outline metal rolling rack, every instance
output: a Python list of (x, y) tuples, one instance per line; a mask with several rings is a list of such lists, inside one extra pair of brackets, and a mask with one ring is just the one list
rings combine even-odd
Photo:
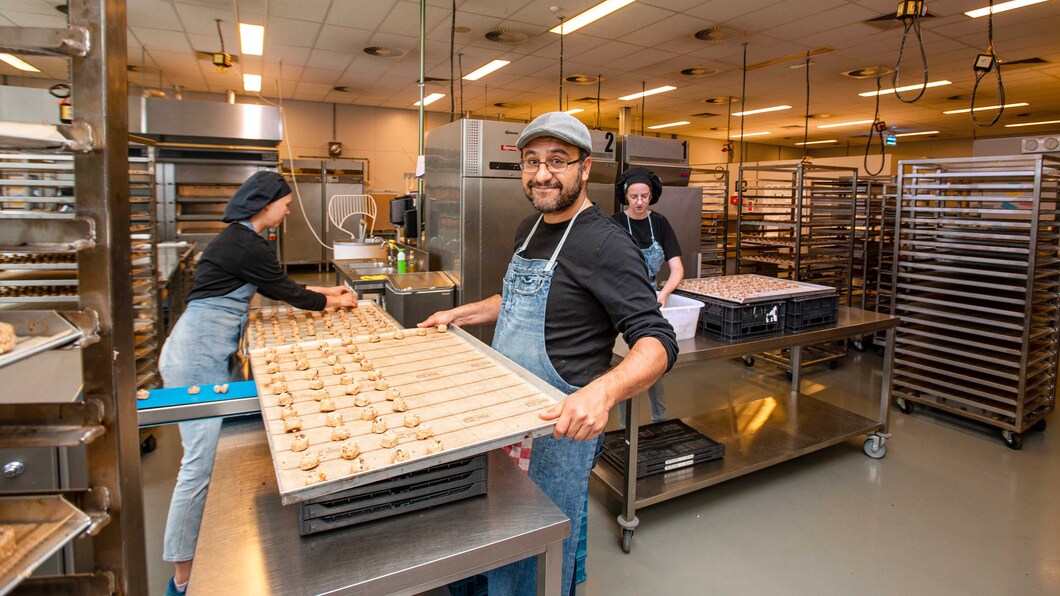
[(1007, 446), (1020, 450), (1024, 431), (1045, 428), (1044, 417), (1055, 409), (1058, 336), (1060, 326), (1060, 160), (1049, 156), (1023, 156), (904, 161), (900, 163), (896, 221), (893, 313), (901, 319), (895, 339), (894, 395), (901, 411), (908, 413), (916, 403), (998, 427)]
[[(883, 218), (883, 206), (885, 185), (892, 181), (891, 177), (878, 176), (858, 178), (856, 193), (853, 262), (850, 305), (868, 310), (875, 310), (877, 289), (879, 280)], [(860, 351), (864, 351), (866, 344), (866, 338), (852, 338), (851, 345)]]
[[(850, 304), (855, 234), (855, 191), (858, 181), (857, 169), (799, 163), (740, 167), (737, 187), (738, 199), (736, 253), (736, 273), (755, 273), (835, 287), (842, 304)], [(844, 341), (806, 347), (801, 366), (827, 363), (834, 369), (838, 360), (846, 356), (847, 346)], [(761, 357), (792, 374), (790, 350), (764, 352)], [(745, 363), (752, 366), (755, 360), (747, 356)]]
[[(8, 395), (0, 404), (0, 447), (84, 447), (87, 482), (84, 488), (22, 494), (37, 502), (61, 496), (77, 511), (70, 514), (81, 521), (59, 535), (49, 534), (47, 549), (4, 562), (9, 573), (1, 590), (18, 589), (18, 593), (111, 594), (142, 594), (147, 592), (141, 484), (134, 394), (135, 390), (128, 186), (125, 2), (118, 0), (69, 0), (69, 27), (59, 29), (0, 27), (0, 49), (6, 52), (70, 57), (75, 120), (71, 125), (23, 125), (2, 122), (4, 148), (24, 150), (54, 149), (74, 153), (73, 216), (0, 218), (0, 236), (5, 244), (59, 252), (76, 250), (79, 286), (78, 317), (98, 325), (78, 347), (83, 372), (81, 392), (73, 400), (55, 393), (55, 403), (11, 403)], [(66, 576), (26, 577), (45, 551), (59, 547), (76, 536), (84, 536), (91, 547), (90, 565)], [(46, 395), (61, 371), (39, 367), (35, 392)], [(50, 349), (1, 368), (5, 373), (15, 366), (38, 366)], [(31, 506), (7, 510), (23, 516)]]
[(729, 175), (727, 169), (720, 166), (714, 169), (705, 169), (693, 168), (690, 175), (689, 186), (702, 188), (702, 212), (699, 278), (725, 274), (728, 249), (728, 197)]
[(163, 318), (161, 289), (159, 281), (159, 256), (158, 245), (159, 235), (156, 206), (154, 149), (150, 146), (136, 145), (130, 148), (129, 168), (130, 198), (130, 233), (131, 241), (134, 326), (134, 343), (136, 358), (137, 389), (149, 389), (159, 386), (161, 381), (158, 371), (158, 362), (164, 335), (162, 331)]
[[(893, 298), (894, 241), (897, 194), (897, 181), (892, 178), (890, 182), (884, 183), (882, 187), (882, 197), (880, 212), (880, 249), (879, 264), (876, 274), (876, 290), (873, 303), (873, 309), (879, 313), (891, 313)], [(872, 341), (877, 352), (882, 354), (885, 347), (885, 339), (879, 335), (874, 335)]]

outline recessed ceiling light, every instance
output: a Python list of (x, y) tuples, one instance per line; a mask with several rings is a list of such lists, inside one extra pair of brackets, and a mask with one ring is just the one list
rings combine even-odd
[(572, 109), (566, 110), (565, 113), (573, 115), (574, 114), (580, 113), (584, 111), (584, 109), (578, 108), (574, 108)]
[(369, 55), (379, 57), (398, 57), (405, 54), (405, 50), (397, 48), (391, 48), (379, 46), (370, 46), (363, 49), (363, 52)]
[(7, 53), (0, 53), (0, 60), (19, 70), (27, 72), (40, 72), (40, 70), (15, 56)]
[(718, 73), (718, 69), (711, 68), (707, 67), (698, 66), (694, 67), (688, 68), (679, 71), (680, 75), (699, 78), (709, 76)]
[(600, 80), (598, 76), (579, 74), (576, 74), (565, 77), (564, 81), (576, 84), (583, 85), (595, 84)]
[(497, 59), (492, 61), (487, 64), (464, 76), (463, 79), (471, 81), (478, 80), (495, 71), (511, 63), (510, 61)]
[(1010, 124), (1004, 125), (1007, 127), (1021, 127), (1041, 125), (1060, 124), (1060, 120), (1052, 120), (1048, 121), (1044, 121), (1024, 123)]
[(732, 116), (744, 116), (770, 112), (779, 111), (790, 109), (793, 106), (787, 105), (780, 105), (771, 107), (733, 113)]
[[(423, 98), (423, 105), (426, 106), (446, 96), (445, 94), (437, 93), (432, 93)], [(421, 102), (417, 101), (412, 106), (419, 106)]]
[[(858, 95), (862, 97), (870, 97), (898, 92), (920, 90), (926, 86), (922, 84), (912, 85), (895, 88), (886, 89), (882, 89), (878, 92), (874, 91), (859, 93)], [(953, 84), (949, 79), (927, 83), (926, 87), (929, 88)]]
[(811, 145), (823, 144), (834, 143), (839, 142), (834, 139), (832, 140), (825, 140), (805, 142), (806, 143), (800, 142), (794, 144), (798, 146)]
[(649, 126), (646, 128), (653, 130), (661, 129), (666, 128), (690, 124), (690, 121), (678, 121), (676, 122), (669, 123), (658, 125), (653, 126)]
[(710, 104), (719, 104), (738, 103), (740, 102), (739, 98), (733, 97), (714, 97), (712, 98), (704, 99), (703, 102)]
[(972, 111), (992, 110), (1002, 108), (1020, 107), (1030, 105), (1024, 101), (1019, 103), (1005, 104), (1004, 106), (996, 105), (978, 107), (973, 110), (969, 108), (954, 110), (944, 111), (943, 114), (949, 115), (953, 114), (968, 113)]
[(745, 133), (741, 136), (745, 137), (756, 136), (767, 135), (772, 134), (772, 133), (768, 131), (764, 131), (762, 132)]
[(1040, 3), (1047, 0), (1011, 0), (1011, 1), (989, 6), (974, 10), (965, 12), (965, 15), (972, 18), (977, 18), (991, 14), (991, 12), (995, 14), (1006, 11), (1020, 8)]
[(251, 74), (243, 74), (243, 86), (245, 91), (252, 92), (260, 92), (261, 90), (262, 79), (261, 75)]
[(857, 121), (854, 121), (822, 125), (818, 125), (817, 128), (822, 129), (857, 125), (868, 124), (872, 123), (875, 120), (861, 120)]
[(633, 94), (620, 97), (618, 99), (622, 101), (626, 101), (635, 99), (660, 93), (671, 91), (677, 88), (669, 85), (660, 87)]
[(935, 130), (931, 131), (927, 131), (906, 133), (895, 134), (894, 137), (904, 137), (917, 136), (937, 134), (941, 131)]
[(242, 53), (246, 55), (263, 55), (264, 43), (264, 27), (260, 25), (254, 25), (240, 22), (239, 26), (241, 49)]
[(636, 0), (606, 0), (564, 22), (560, 25), (550, 29), (550, 32), (565, 35), (569, 34), (609, 14), (634, 2)]

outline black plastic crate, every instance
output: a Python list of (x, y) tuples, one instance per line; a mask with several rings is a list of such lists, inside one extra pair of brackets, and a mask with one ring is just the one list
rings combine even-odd
[[(639, 427), (638, 450), (637, 479), (723, 458), (725, 449), (724, 445), (709, 438), (679, 420), (668, 420)], [(625, 430), (606, 432), (602, 457), (610, 464), (619, 469), (625, 469), (626, 455)]]
[(786, 307), (785, 322), (785, 329), (789, 332), (799, 332), (814, 327), (832, 325), (837, 322), (839, 309), (839, 295), (789, 300)]
[(481, 455), (436, 466), (377, 482), (330, 494), (301, 503), (299, 507), (301, 522), (300, 532), (303, 536), (333, 529), (350, 526), (460, 500), (486, 493), (487, 479), (487, 455)]
[(785, 316), (787, 301), (783, 299), (746, 304), (735, 303), (693, 293), (677, 291), (676, 294), (692, 298), (704, 303), (704, 307), (700, 312), (698, 331), (705, 335), (726, 340), (735, 340), (785, 331)]

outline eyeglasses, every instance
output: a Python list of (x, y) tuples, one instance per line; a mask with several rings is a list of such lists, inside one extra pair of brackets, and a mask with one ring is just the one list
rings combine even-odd
[(544, 164), (547, 170), (551, 173), (557, 174), (566, 172), (570, 165), (577, 164), (583, 160), (580, 158), (575, 160), (569, 161), (558, 158), (551, 158), (543, 162), (537, 159), (528, 159), (520, 162), (520, 169), (524, 172), (532, 174), (538, 172), (540, 166)]

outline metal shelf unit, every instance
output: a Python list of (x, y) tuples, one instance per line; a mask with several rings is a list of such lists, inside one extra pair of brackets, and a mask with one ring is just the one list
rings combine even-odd
[[(88, 528), (76, 533), (91, 550), (83, 564), (62, 577), (27, 577), (40, 559), (29, 555), (16, 559), (0, 591), (16, 590), (20, 593), (86, 593), (147, 594), (140, 460), (135, 394), (130, 227), (126, 50), (126, 12), (124, 0), (68, 0), (69, 26), (60, 29), (0, 27), (5, 52), (69, 57), (75, 121), (69, 125), (37, 125), (33, 134), (26, 134), (27, 127), (0, 123), (5, 129), (3, 149), (72, 151), (72, 200), (60, 201), (73, 209), (55, 216), (26, 212), (0, 218), (0, 238), (3, 244), (76, 255), (78, 287), (75, 315), (93, 323), (77, 350), (81, 366), (81, 391), (72, 401), (55, 390), (57, 368), (46, 366), (54, 350), (41, 351), (18, 361), (17, 366), (34, 368), (38, 403), (19, 403), (9, 395), (0, 395), (0, 447), (76, 447), (85, 456), (84, 488), (57, 490), (69, 503), (89, 518)], [(5, 375), (17, 365), (9, 364), (0, 369)]]
[[(893, 180), (883, 185), (882, 190), (880, 213), (879, 242), (880, 247), (879, 256), (879, 264), (876, 274), (875, 294), (873, 304), (874, 312), (883, 313), (891, 313), (893, 300), (894, 241), (897, 195), (897, 180)], [(878, 335), (873, 337), (873, 343), (881, 351), (884, 347), (884, 338)]]
[(1060, 209), (1060, 160), (1045, 156), (1001, 157), (903, 161), (899, 167), (893, 282), (896, 291), (891, 311), (901, 319), (895, 341), (894, 395), (905, 412), (913, 402), (999, 427), (1009, 447), (1020, 448), (1023, 434), (1055, 408), (1058, 332), (1060, 328)]
[[(799, 163), (740, 167), (737, 187), (738, 205), (737, 214), (736, 273), (753, 273), (835, 287), (842, 304), (851, 304), (853, 259), (855, 236), (855, 189), (859, 186), (857, 169)], [(829, 363), (834, 367), (836, 361), (846, 356), (848, 347), (845, 341), (807, 347), (801, 366)], [(762, 353), (762, 358), (791, 372), (790, 350)]]
[(165, 335), (161, 332), (163, 319), (158, 250), (159, 230), (157, 221), (154, 148), (149, 146), (135, 145), (130, 147), (129, 168), (130, 200), (130, 229), (132, 264), (134, 331), (134, 346), (136, 357), (137, 389), (150, 389), (159, 386), (161, 381), (158, 371), (158, 360)]
[(863, 177), (858, 179), (856, 193), (853, 261), (851, 306), (856, 306), (863, 309), (874, 310), (875, 306), (880, 267), (884, 193), (886, 185), (894, 181), (889, 177)]
[(728, 200), (729, 172), (723, 167), (712, 169), (692, 169), (690, 176), (689, 186), (702, 188), (702, 213), (700, 255), (700, 271), (698, 277), (705, 277), (725, 274), (728, 250), (728, 227), (729, 205)]

